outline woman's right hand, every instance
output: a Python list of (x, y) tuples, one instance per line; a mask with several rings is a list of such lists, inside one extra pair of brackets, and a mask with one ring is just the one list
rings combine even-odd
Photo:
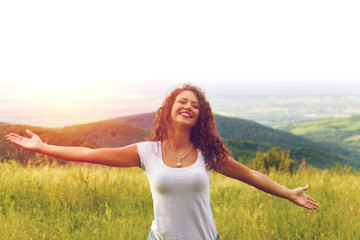
[(11, 133), (6, 136), (7, 140), (27, 150), (36, 151), (34, 152), (39, 152), (44, 145), (44, 144), (41, 139), (37, 135), (33, 133), (29, 130), (27, 128), (26, 132), (29, 136), (31, 138), (27, 138), (14, 133)]

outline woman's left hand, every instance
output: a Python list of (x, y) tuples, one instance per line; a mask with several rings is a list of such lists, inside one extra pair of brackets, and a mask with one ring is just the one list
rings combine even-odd
[(297, 205), (311, 210), (315, 210), (319, 207), (316, 201), (310, 197), (305, 194), (304, 191), (306, 191), (308, 189), (308, 185), (304, 186), (306, 187), (300, 187), (296, 189), (293, 190), (293, 195), (291, 199), (289, 200), (291, 201)]

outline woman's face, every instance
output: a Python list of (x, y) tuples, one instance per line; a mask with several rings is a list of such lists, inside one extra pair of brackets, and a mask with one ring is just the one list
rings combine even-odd
[(198, 100), (196, 96), (192, 91), (187, 90), (178, 94), (172, 107), (171, 116), (173, 124), (178, 125), (176, 124), (185, 125), (191, 128), (195, 125), (198, 119), (200, 110), (199, 109), (199, 104)]

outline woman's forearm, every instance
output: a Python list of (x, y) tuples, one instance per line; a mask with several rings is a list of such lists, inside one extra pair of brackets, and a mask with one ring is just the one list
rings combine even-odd
[(58, 158), (59, 158), (70, 161), (85, 162), (90, 162), (89, 155), (94, 150), (86, 147), (72, 147), (60, 146), (45, 144), (43, 144), (37, 152), (51, 156)]
[(293, 190), (287, 188), (275, 182), (263, 174), (257, 171), (253, 170), (252, 171), (252, 177), (248, 179), (247, 183), (261, 190), (270, 194), (290, 200), (292, 199), (293, 195)]
[(138, 153), (136, 144), (130, 145), (125, 147), (117, 148), (103, 148), (93, 149), (85, 147), (71, 147), (59, 146), (44, 144), (39, 150), (38, 152), (41, 153), (66, 160), (80, 162), (84, 162), (109, 166), (120, 167), (141, 167), (140, 158)]
[(231, 158), (228, 158), (228, 162), (223, 167), (219, 168), (219, 172), (227, 176), (238, 180), (244, 182), (261, 190), (270, 194), (287, 199), (291, 200), (293, 196), (293, 190), (291, 190), (278, 184), (263, 174), (257, 171), (250, 169), (244, 165), (236, 161)]
[(304, 207), (311, 210), (317, 209), (318, 205), (316, 201), (308, 196), (303, 192), (308, 189), (308, 185), (294, 189), (289, 189), (275, 182), (263, 174), (257, 171), (250, 169), (244, 165), (236, 161), (231, 158), (228, 158), (228, 162), (218, 169), (218, 171), (226, 176), (233, 178), (248, 184), (268, 193), (279, 197), (284, 198), (289, 200), (297, 205)]

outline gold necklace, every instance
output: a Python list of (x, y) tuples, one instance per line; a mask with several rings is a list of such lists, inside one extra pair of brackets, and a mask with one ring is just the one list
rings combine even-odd
[(182, 157), (177, 157), (175, 154), (167, 144), (166, 142), (165, 145), (166, 147), (174, 157), (178, 160), (177, 165), (177, 167), (181, 167), (182, 165), (182, 163), (180, 161), (184, 159), (190, 152), (192, 145), (192, 144), (191, 142), (188, 150)]

